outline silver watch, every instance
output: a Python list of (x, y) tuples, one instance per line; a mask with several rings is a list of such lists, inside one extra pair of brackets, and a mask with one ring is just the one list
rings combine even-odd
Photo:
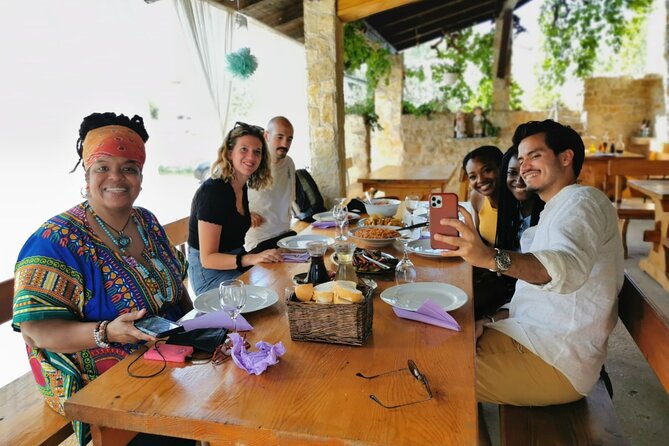
[(509, 254), (497, 248), (494, 248), (496, 253), (495, 258), (496, 269), (490, 271), (495, 271), (499, 277), (505, 272), (511, 267), (511, 258)]

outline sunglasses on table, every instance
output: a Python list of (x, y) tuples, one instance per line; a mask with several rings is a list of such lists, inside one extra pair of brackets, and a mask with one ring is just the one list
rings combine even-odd
[[(374, 394), (368, 395), (374, 402), (387, 409), (392, 409), (415, 404), (431, 400), (433, 398), (433, 394), (426, 376), (420, 371), (413, 360), (409, 359), (408, 362), (408, 370), (414, 378), (423, 384), (428, 396), (421, 400), (415, 401), (394, 405), (389, 405), (385, 404)], [(401, 372), (407, 370), (404, 368), (393, 370), (374, 375), (368, 376), (358, 372), (356, 376), (369, 380), (390, 374)]]

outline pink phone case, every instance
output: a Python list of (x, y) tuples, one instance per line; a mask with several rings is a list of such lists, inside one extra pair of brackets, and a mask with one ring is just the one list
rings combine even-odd
[[(186, 346), (161, 343), (152, 347), (144, 353), (144, 358), (148, 360), (154, 360), (172, 362), (185, 362), (186, 358), (192, 355), (193, 351), (193, 346)], [(160, 352), (160, 353), (155, 349), (157, 348)]]
[(447, 249), (451, 250), (456, 249), (456, 247), (446, 243), (437, 240), (433, 237), (436, 233), (458, 237), (459, 234), (454, 228), (441, 225), (439, 222), (442, 218), (458, 218), (458, 196), (453, 193), (435, 193), (430, 195), (428, 203), (429, 207), (430, 231), (430, 236), (431, 248), (436, 249)]

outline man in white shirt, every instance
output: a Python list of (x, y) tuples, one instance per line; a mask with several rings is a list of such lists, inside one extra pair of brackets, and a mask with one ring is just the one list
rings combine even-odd
[(284, 237), (297, 234), (290, 229), (291, 213), (291, 205), (294, 200), (295, 192), (295, 166), (293, 160), (287, 155), (293, 140), (293, 126), (287, 118), (278, 115), (270, 120), (265, 131), (265, 137), (271, 157), (271, 167), (273, 182), (269, 188), (260, 191), (248, 188), (249, 207), (251, 212), (252, 226), (246, 234), (245, 241), (245, 248), (247, 252), (258, 252), (277, 247), (277, 241)]
[(588, 394), (597, 381), (606, 356), (608, 338), (617, 321), (617, 297), (624, 279), (622, 243), (617, 228), (617, 216), (608, 198), (598, 189), (575, 184), (584, 160), (584, 145), (575, 130), (550, 120), (541, 122), (529, 122), (517, 128), (512, 141), (519, 151), (520, 172), (529, 190), (536, 192), (546, 204), (537, 225), (524, 231), (521, 241), (521, 252), (508, 252), (496, 250), (484, 245), (473, 226), (471, 215), (462, 209), (465, 221), (443, 219), (440, 224), (457, 228), (461, 237), (435, 236), (440, 240), (458, 246), (458, 250), (444, 254), (451, 257), (459, 256), (472, 265), (489, 269), (518, 279), (513, 298), (493, 315), (476, 321), (477, 351), (476, 364), (478, 401), (502, 404), (541, 406), (575, 401)]

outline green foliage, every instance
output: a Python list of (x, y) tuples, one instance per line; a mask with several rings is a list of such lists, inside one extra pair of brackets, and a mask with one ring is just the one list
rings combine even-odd
[(367, 69), (365, 75), (368, 85), (369, 92), (373, 92), (380, 80), (385, 79), (387, 83), (389, 73), (391, 70), (391, 56), (388, 49), (380, 47), (369, 40), (364, 33), (364, 25), (358, 22), (344, 24), (344, 69), (346, 73), (351, 74), (365, 65)]
[(160, 175), (193, 175), (193, 167), (188, 167), (166, 166), (161, 165), (157, 168)]
[(365, 101), (345, 106), (345, 114), (354, 114), (362, 116), (366, 124), (370, 129), (375, 130), (382, 130), (382, 128), (378, 122), (379, 116), (375, 113), (374, 102), (372, 97), (368, 97)]
[[(624, 37), (638, 29), (640, 19), (647, 15), (652, 5), (652, 0), (545, 0), (542, 6), (539, 21), (541, 29), (545, 37), (544, 48), (546, 55), (542, 65), (543, 70), (539, 80), (541, 85), (545, 88), (563, 85), (569, 75), (582, 79), (592, 75), (601, 45), (608, 45), (616, 53), (620, 51)], [(628, 19), (625, 15), (632, 15), (632, 20)]]
[(448, 110), (444, 103), (434, 99), (433, 100), (416, 106), (410, 102), (406, 101), (403, 101), (402, 106), (402, 113), (417, 116), (425, 116), (429, 118), (432, 114), (432, 113), (449, 111)]

